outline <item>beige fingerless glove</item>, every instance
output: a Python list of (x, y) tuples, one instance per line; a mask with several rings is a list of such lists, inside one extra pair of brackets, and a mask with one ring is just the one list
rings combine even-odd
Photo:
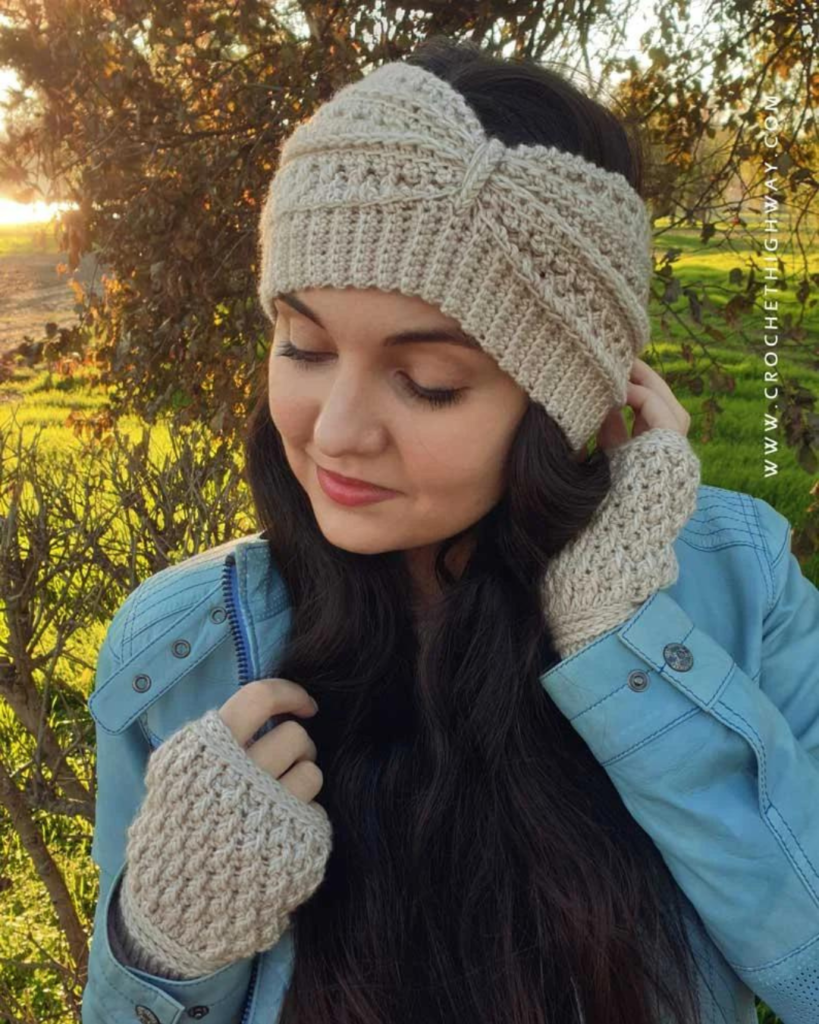
[(273, 946), (289, 924), (288, 914), (311, 896), (321, 883), (332, 846), (332, 828), (325, 809), (314, 801), (307, 804), (250, 759), (214, 708), (171, 735), (150, 757), (145, 777), (146, 795), (128, 830), (127, 863), (109, 931), (115, 950), (131, 966), (156, 975), (177, 980), (198, 977)]
[(695, 510), (701, 477), (700, 461), (685, 435), (669, 428), (653, 428), (608, 451), (613, 485), (587, 527), (553, 558), (548, 566), (543, 589), (544, 610), (560, 657), (565, 658), (609, 630), (624, 622), (651, 594), (676, 582), (680, 570), (672, 544)]

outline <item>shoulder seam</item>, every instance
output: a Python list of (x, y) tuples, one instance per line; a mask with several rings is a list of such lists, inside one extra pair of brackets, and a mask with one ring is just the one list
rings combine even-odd
[(776, 597), (774, 576), (771, 563), (770, 553), (755, 496), (740, 491), (743, 510), (750, 527), (752, 523), (756, 533), (754, 549), (760, 568), (761, 574), (766, 590), (766, 616), (773, 606)]
[[(750, 503), (762, 540), (770, 582), (770, 599), (765, 613), (766, 617), (773, 608), (777, 598), (776, 587), (776, 570), (785, 554), (789, 549), (789, 545), (792, 526), (786, 531), (782, 542), (778, 550), (774, 553), (770, 547), (768, 534), (763, 525), (760, 512), (759, 501), (763, 500), (749, 494)], [(779, 510), (777, 510), (770, 506), (775, 512)]]

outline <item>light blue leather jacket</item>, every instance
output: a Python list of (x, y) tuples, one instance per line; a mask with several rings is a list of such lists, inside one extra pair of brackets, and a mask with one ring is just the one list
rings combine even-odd
[[(702, 484), (696, 509), (674, 544), (681, 571), (677, 583), (651, 596), (631, 618), (547, 671), (540, 680), (606, 770), (634, 818), (652, 838), (685, 896), (698, 971), (703, 1024), (756, 1024), (755, 992), (788, 1024), (819, 1023), (819, 593), (790, 551), (790, 523), (766, 502), (740, 492)], [(270, 949), (196, 980), (171, 981), (124, 966), (113, 957), (107, 934), (109, 903), (123, 872), (127, 828), (142, 800), (145, 763), (151, 751), (183, 724), (224, 703), (237, 687), (257, 678), (274, 676), (291, 620), (288, 596), (259, 533), (221, 545), (152, 575), (128, 596), (113, 619), (99, 655), (95, 688), (89, 700), (97, 735), (97, 803), (92, 855), (102, 874), (81, 1016), (84, 1024), (173, 1024), (206, 1017), (208, 1024), (275, 1024), (292, 969), (292, 929)], [(272, 718), (255, 736), (276, 726)]]

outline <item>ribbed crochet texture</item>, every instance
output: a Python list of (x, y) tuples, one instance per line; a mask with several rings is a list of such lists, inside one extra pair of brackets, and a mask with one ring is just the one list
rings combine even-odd
[(325, 809), (314, 801), (304, 802), (251, 759), (214, 708), (169, 736), (150, 756), (145, 776), (146, 796), (128, 830), (125, 871), (109, 929), (113, 947), (122, 951), (129, 966), (172, 979), (194, 978), (273, 946), (288, 926), (288, 915), (313, 894), (320, 884), (332, 846), (332, 829)]
[(572, 449), (578, 452), (599, 428), (611, 406), (625, 404), (630, 367), (649, 340), (648, 305), (652, 241), (650, 219), (644, 202), (624, 176), (551, 146), (503, 143), (486, 135), (477, 116), (460, 92), (424, 68), (390, 61), (340, 89), (292, 132), (283, 145), (259, 220), (259, 301), (272, 321), (277, 317), (271, 300), (277, 293), (317, 287), (393, 290), (420, 297), (454, 318), (563, 429)]
[(673, 545), (681, 529), (695, 511), (701, 476), (701, 463), (686, 437), (673, 429), (656, 427), (648, 430), (623, 444), (607, 450), (613, 485), (587, 526), (549, 562), (543, 589), (543, 607), (558, 652), (563, 659), (604, 633), (624, 622), (651, 594), (677, 581), (680, 569)]

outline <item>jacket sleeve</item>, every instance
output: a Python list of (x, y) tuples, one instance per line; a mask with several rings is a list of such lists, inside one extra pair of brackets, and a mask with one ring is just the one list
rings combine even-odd
[(819, 1020), (819, 764), (816, 759), (819, 686), (819, 594), (803, 576), (794, 557), (785, 555), (771, 534), (770, 595), (763, 631), (764, 656), (759, 683), (751, 679), (723, 646), (697, 625), (665, 589), (655, 593), (623, 624), (607, 632), (549, 670), (540, 681), (611, 778), (630, 813), (652, 839), (732, 970), (787, 1024), (806, 1024)]
[(799, 562), (791, 550), (791, 525), (788, 519), (763, 500), (754, 498), (765, 543), (770, 580), (770, 598), (763, 629), (760, 687), (776, 705), (788, 722), (795, 736), (812, 757), (819, 763), (819, 669), (817, 663), (819, 652), (819, 589), (803, 575)]
[[(100, 871), (100, 886), (92, 932), (87, 981), (82, 995), (81, 1024), (133, 1024), (137, 1020), (154, 1024), (177, 1024), (207, 1016), (208, 1024), (240, 1024), (255, 974), (253, 958), (244, 958), (200, 978), (178, 981), (156, 976), (121, 963), (114, 954), (108, 932), (112, 903), (126, 865), (124, 854), (127, 828), (144, 796), (143, 778), (150, 748), (137, 723), (118, 734), (109, 733), (96, 722), (96, 820), (91, 854)], [(111, 623), (98, 656), (95, 687), (101, 685), (121, 664), (116, 638), (121, 632), (122, 620), (136, 591), (121, 606)]]

